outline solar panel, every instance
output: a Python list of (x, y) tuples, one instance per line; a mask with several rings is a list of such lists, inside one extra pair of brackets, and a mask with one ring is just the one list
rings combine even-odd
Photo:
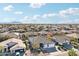
[(63, 43), (63, 47), (66, 49), (71, 49), (72, 47), (72, 45), (67, 43)]
[(50, 47), (52, 48), (44, 48), (43, 51), (44, 53), (48, 53), (57, 51), (55, 47)]
[(8, 48), (10, 48), (17, 44), (16, 42), (9, 42), (8, 44), (7, 42)]

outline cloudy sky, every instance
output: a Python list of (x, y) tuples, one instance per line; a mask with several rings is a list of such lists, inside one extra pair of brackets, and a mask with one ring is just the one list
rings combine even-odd
[(56, 3), (58, 4), (54, 3), (56, 4), (52, 3), (53, 4), (49, 3), (50, 4), (46, 3), (48, 4), (44, 3), (13, 3), (15, 4), (11, 3), (7, 4), (9, 3), (0, 3), (0, 23), (27, 23), (42, 24), (55, 24), (70, 23), (76, 23), (74, 24), (79, 23), (79, 4), (75, 3), (74, 4), (70, 4), (66, 3), (60, 4)]

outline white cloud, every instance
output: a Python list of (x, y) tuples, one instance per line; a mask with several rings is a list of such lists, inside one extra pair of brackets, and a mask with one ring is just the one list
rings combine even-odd
[(71, 22), (74, 23), (72, 22), (76, 23), (79, 23), (79, 19), (73, 19), (75, 20)]
[(47, 18), (48, 15), (47, 14), (43, 14), (42, 17), (43, 18)]
[(43, 13), (42, 18), (46, 18), (56, 16), (56, 14), (52, 13), (46, 13), (48, 14), (44, 14)]
[(56, 16), (56, 14), (54, 13), (50, 13), (49, 12), (48, 17)]
[(34, 15), (32, 19), (36, 19), (40, 18), (40, 15)]
[(79, 23), (79, 19), (73, 19), (75, 20), (69, 19), (64, 19), (66, 20), (61, 20), (57, 23), (64, 24), (78, 24)]
[(20, 21), (23, 23), (28, 23), (33, 21), (31, 20), (33, 20), (31, 16), (26, 16)]
[(27, 19), (28, 17), (29, 16), (25, 16), (24, 19)]
[[(44, 18), (49, 18), (55, 16), (56, 14), (53, 14), (53, 13), (46, 13), (46, 14), (42, 14), (42, 15), (37, 14), (32, 16), (26, 16), (21, 20), (22, 23), (32, 23), (32, 22), (35, 22), (38, 23), (41, 22), (42, 19), (44, 23), (45, 20), (48, 21), (49, 19), (48, 20)], [(50, 22), (50, 21), (49, 22)], [(47, 22), (48, 23), (48, 22)]]
[(14, 14), (19, 15), (23, 14), (23, 12), (21, 11), (17, 11), (15, 12), (14, 13)]
[(70, 8), (68, 9), (59, 11), (59, 15), (62, 16), (74, 15), (79, 14), (79, 8)]
[(23, 19), (26, 20), (31, 18), (29, 16), (25, 16)]
[(26, 20), (27, 22), (33, 19), (32, 18), (31, 16), (26, 16), (21, 20), (25, 23)]
[(25, 16), (24, 19), (40, 19), (52, 17), (57, 15), (52, 13), (48, 13), (46, 14), (39, 15), (39, 14), (31, 16)]
[(6, 23), (11, 22), (16, 20), (16, 18), (6, 17), (2, 19), (4, 20), (0, 22)]
[[(44, 22), (46, 23), (47, 22), (48, 23), (52, 23), (53, 22), (57, 20), (58, 22), (55, 23), (65, 23), (63, 24), (70, 23), (74, 23), (72, 22), (77, 23), (79, 22), (79, 19), (74, 17), (72, 20), (72, 16), (77, 16), (75, 15), (79, 14), (79, 8), (67, 8), (69, 9), (61, 10), (57, 13), (54, 13), (50, 12), (52, 13), (48, 13), (40, 14), (41, 15), (37, 14), (32, 16), (25, 16), (23, 22), (25, 23), (29, 22), (28, 23), (32, 22), (30, 23), (35, 22), (35, 23), (39, 22), (37, 23), (41, 22), (45, 23)], [(49, 18), (50, 18), (50, 19), (49, 20)], [(54, 21), (53, 21), (53, 20), (54, 20)], [(46, 21), (46, 22), (45, 22), (45, 21)]]
[(9, 5), (5, 7), (2, 9), (5, 11), (12, 11), (14, 7), (11, 5)]
[(32, 3), (31, 2), (30, 7), (35, 8), (39, 8), (47, 4), (43, 3)]

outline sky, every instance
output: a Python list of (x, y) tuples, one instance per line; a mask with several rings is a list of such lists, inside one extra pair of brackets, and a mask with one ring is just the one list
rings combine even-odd
[(0, 23), (17, 23), (26, 24), (30, 23), (37, 24), (69, 24), (67, 23), (72, 24), (78, 24), (79, 22), (79, 3), (0, 3)]

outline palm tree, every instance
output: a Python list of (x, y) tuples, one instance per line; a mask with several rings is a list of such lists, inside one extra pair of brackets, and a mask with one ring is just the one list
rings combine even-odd
[(4, 48), (1, 44), (0, 47), (0, 56), (3, 51)]
[(78, 46), (78, 40), (76, 38), (72, 38), (70, 41), (71, 44), (76, 48), (78, 48), (79, 44)]
[(68, 51), (68, 55), (71, 56), (77, 56), (76, 51), (75, 51), (72, 49)]
[(28, 45), (29, 46), (28, 42), (29, 40), (28, 41), (28, 36), (27, 36), (23, 34), (22, 37), (22, 39), (26, 47), (26, 49), (29, 49)]

